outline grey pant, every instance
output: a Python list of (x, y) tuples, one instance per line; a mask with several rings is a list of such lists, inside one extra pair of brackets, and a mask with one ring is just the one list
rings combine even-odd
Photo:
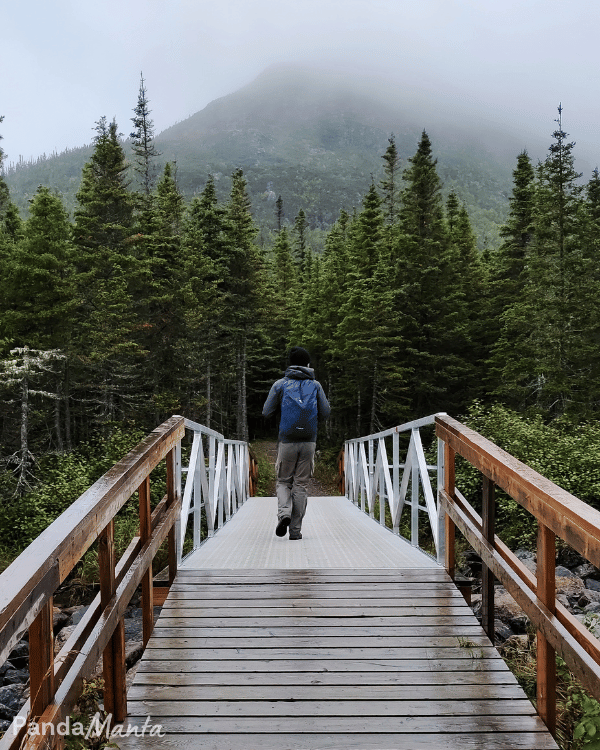
[(303, 518), (306, 512), (307, 498), (307, 483), (313, 472), (316, 442), (295, 442), (293, 443), (279, 443), (276, 465), (276, 492), (278, 500), (278, 520), (287, 517), (291, 518), (289, 529), (290, 535), (294, 536), (300, 533)]

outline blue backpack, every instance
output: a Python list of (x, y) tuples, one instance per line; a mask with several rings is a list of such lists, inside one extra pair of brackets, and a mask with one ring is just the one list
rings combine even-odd
[(301, 440), (316, 434), (318, 413), (317, 396), (318, 387), (316, 382), (310, 379), (300, 380), (286, 378), (283, 387), (283, 392), (281, 404), (281, 419), (279, 429), (279, 434), (293, 440)]

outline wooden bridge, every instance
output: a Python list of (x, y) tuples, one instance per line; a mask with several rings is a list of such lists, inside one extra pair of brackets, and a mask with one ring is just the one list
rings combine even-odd
[[(0, 578), (0, 663), (28, 626), (31, 657), (31, 698), (19, 718), (35, 721), (36, 734), (10, 728), (0, 742), (0, 749), (61, 746), (55, 728), (66, 718), (99, 657), (104, 659), (105, 710), (130, 733), (115, 740), (123, 750), (147, 748), (266, 749), (370, 748), (377, 750), (432, 748), (555, 748), (555, 652), (561, 654), (578, 679), (596, 696), (600, 696), (600, 652), (596, 639), (554, 599), (554, 539), (557, 534), (600, 567), (600, 514), (446, 415), (438, 415), (345, 444), (342, 465), (344, 497), (310, 498), (301, 541), (275, 537), (276, 499), (253, 497), (252, 461), (247, 446), (177, 416), (170, 419), (101, 479), (37, 539)], [(493, 646), (493, 578), (499, 579), (538, 629), (537, 712)], [(55, 660), (52, 647), (52, 594), (96, 538), (98, 542), (102, 590)], [(494, 486), (502, 488), (539, 519), (538, 578), (522, 566), (494, 533)], [(483, 624), (479, 623), (454, 582), (454, 538), (457, 527), (483, 559)], [(123, 614), (137, 586), (142, 586), (145, 652), (128, 694), (125, 689)], [(137, 490), (140, 506), (140, 531), (118, 563), (114, 556), (114, 515)], [(474, 511), (454, 484), (454, 455), (462, 455), (483, 473), (483, 518)], [(169, 546), (169, 591), (154, 588), (151, 561), (165, 539)], [(167, 463), (167, 495), (151, 512), (150, 473), (164, 458)], [(422, 448), (422, 429), (437, 431), (437, 458)], [(186, 427), (193, 436), (184, 479), (182, 483), (181, 449)], [(164, 599), (161, 615), (153, 628), (153, 602)]]

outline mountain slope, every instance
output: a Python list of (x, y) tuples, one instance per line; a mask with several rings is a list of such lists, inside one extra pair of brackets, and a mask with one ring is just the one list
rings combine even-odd
[[(282, 195), (285, 219), (291, 223), (300, 208), (304, 209), (312, 227), (326, 227), (335, 221), (342, 207), (349, 211), (359, 206), (372, 178), (377, 183), (383, 174), (381, 157), (393, 132), (403, 165), (415, 151), (423, 127), (429, 132), (439, 161), (438, 168), (447, 192), (453, 187), (467, 205), (482, 244), (497, 239), (497, 227), (504, 219), (518, 147), (507, 157), (508, 146), (493, 150), (488, 144), (499, 144), (498, 136), (492, 129), (478, 133), (480, 144), (465, 125), (457, 125), (434, 101), (394, 87), (375, 89), (379, 82), (298, 66), (271, 67), (248, 86), (212, 102), (200, 112), (160, 133), (156, 140), (161, 162), (176, 161), (179, 187), (189, 197), (203, 188), (208, 174), (215, 174), (221, 198), (227, 196), (231, 171), (241, 166), (248, 180), (255, 217), (264, 229), (275, 227), (275, 199)], [(6, 176), (14, 199), (23, 210), (39, 183), (49, 185), (63, 193), (67, 205), (72, 211), (81, 168), (91, 153), (86, 146), (27, 166), (21, 166)]]

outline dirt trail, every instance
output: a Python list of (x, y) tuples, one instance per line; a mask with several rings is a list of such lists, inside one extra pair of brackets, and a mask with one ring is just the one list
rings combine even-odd
[[(324, 482), (314, 477), (309, 480), (308, 487), (308, 496), (312, 497), (338, 495), (338, 490), (333, 484)], [(273, 441), (257, 441), (254, 445), (255, 449), (260, 450), (267, 458), (274, 468), (277, 454), (277, 442)], [(274, 484), (273, 482), (272, 494), (274, 497), (275, 493)], [(320, 473), (317, 466), (316, 474)]]

